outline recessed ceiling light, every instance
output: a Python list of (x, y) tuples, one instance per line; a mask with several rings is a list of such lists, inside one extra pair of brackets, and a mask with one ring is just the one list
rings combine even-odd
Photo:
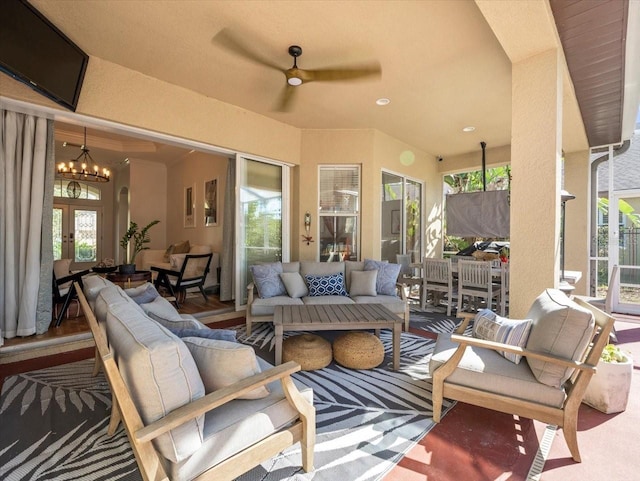
[(465, 132), (471, 132), (475, 131), (475, 127), (473, 126), (467, 126), (462, 129), (464, 133)]
[(384, 106), (389, 104), (390, 103), (390, 99), (386, 98), (380, 98), (376, 100), (376, 104), (380, 106)]

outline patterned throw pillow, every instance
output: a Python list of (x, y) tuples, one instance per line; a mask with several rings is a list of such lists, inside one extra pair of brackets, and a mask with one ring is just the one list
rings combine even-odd
[(326, 296), (331, 295), (348, 296), (345, 285), (343, 273), (337, 273), (337, 274), (322, 276), (306, 275), (305, 279), (308, 285), (309, 291), (309, 296)]
[[(488, 309), (485, 309), (478, 312), (474, 319), (473, 330), (473, 337), (524, 348), (527, 342), (532, 323), (532, 319), (522, 320), (514, 320), (502, 317)], [(513, 363), (518, 364), (523, 356), (512, 353), (502, 351), (498, 351), (498, 353)]]
[(376, 282), (376, 288), (377, 294), (395, 296), (396, 295), (396, 283), (400, 272), (401, 266), (400, 264), (391, 263), (369, 259), (365, 259), (365, 264), (364, 271), (378, 270)]
[(275, 263), (265, 264), (261, 264), (250, 266), (250, 269), (260, 298), (267, 298), (284, 295), (288, 295), (286, 289), (279, 275), (283, 272), (282, 265), (279, 261)]

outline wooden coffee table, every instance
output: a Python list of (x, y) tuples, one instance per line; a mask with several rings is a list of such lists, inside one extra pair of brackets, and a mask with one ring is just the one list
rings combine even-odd
[(275, 364), (279, 365), (282, 361), (282, 344), (284, 331), (352, 330), (389, 329), (393, 331), (392, 337), (393, 357), (393, 369), (398, 371), (400, 364), (400, 339), (403, 321), (383, 305), (375, 304), (342, 304), (328, 305), (321, 304), (317, 305), (292, 305), (276, 306), (274, 313), (275, 343)]

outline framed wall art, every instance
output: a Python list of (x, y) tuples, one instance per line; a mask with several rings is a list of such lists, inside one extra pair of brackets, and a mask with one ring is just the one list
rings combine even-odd
[(193, 186), (189, 186), (185, 188), (184, 199), (184, 228), (195, 228), (196, 224), (195, 209), (195, 197), (196, 189), (195, 184)]
[(218, 195), (217, 188), (218, 180), (214, 179), (205, 182), (204, 187), (204, 226), (217, 226), (218, 222), (218, 201), (217, 203)]

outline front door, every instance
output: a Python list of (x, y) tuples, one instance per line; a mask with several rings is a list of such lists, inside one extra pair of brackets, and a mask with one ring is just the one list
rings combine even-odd
[(93, 206), (70, 205), (54, 204), (53, 211), (53, 252), (54, 260), (66, 258), (72, 259), (72, 270), (89, 269), (101, 259), (101, 227), (102, 210)]

